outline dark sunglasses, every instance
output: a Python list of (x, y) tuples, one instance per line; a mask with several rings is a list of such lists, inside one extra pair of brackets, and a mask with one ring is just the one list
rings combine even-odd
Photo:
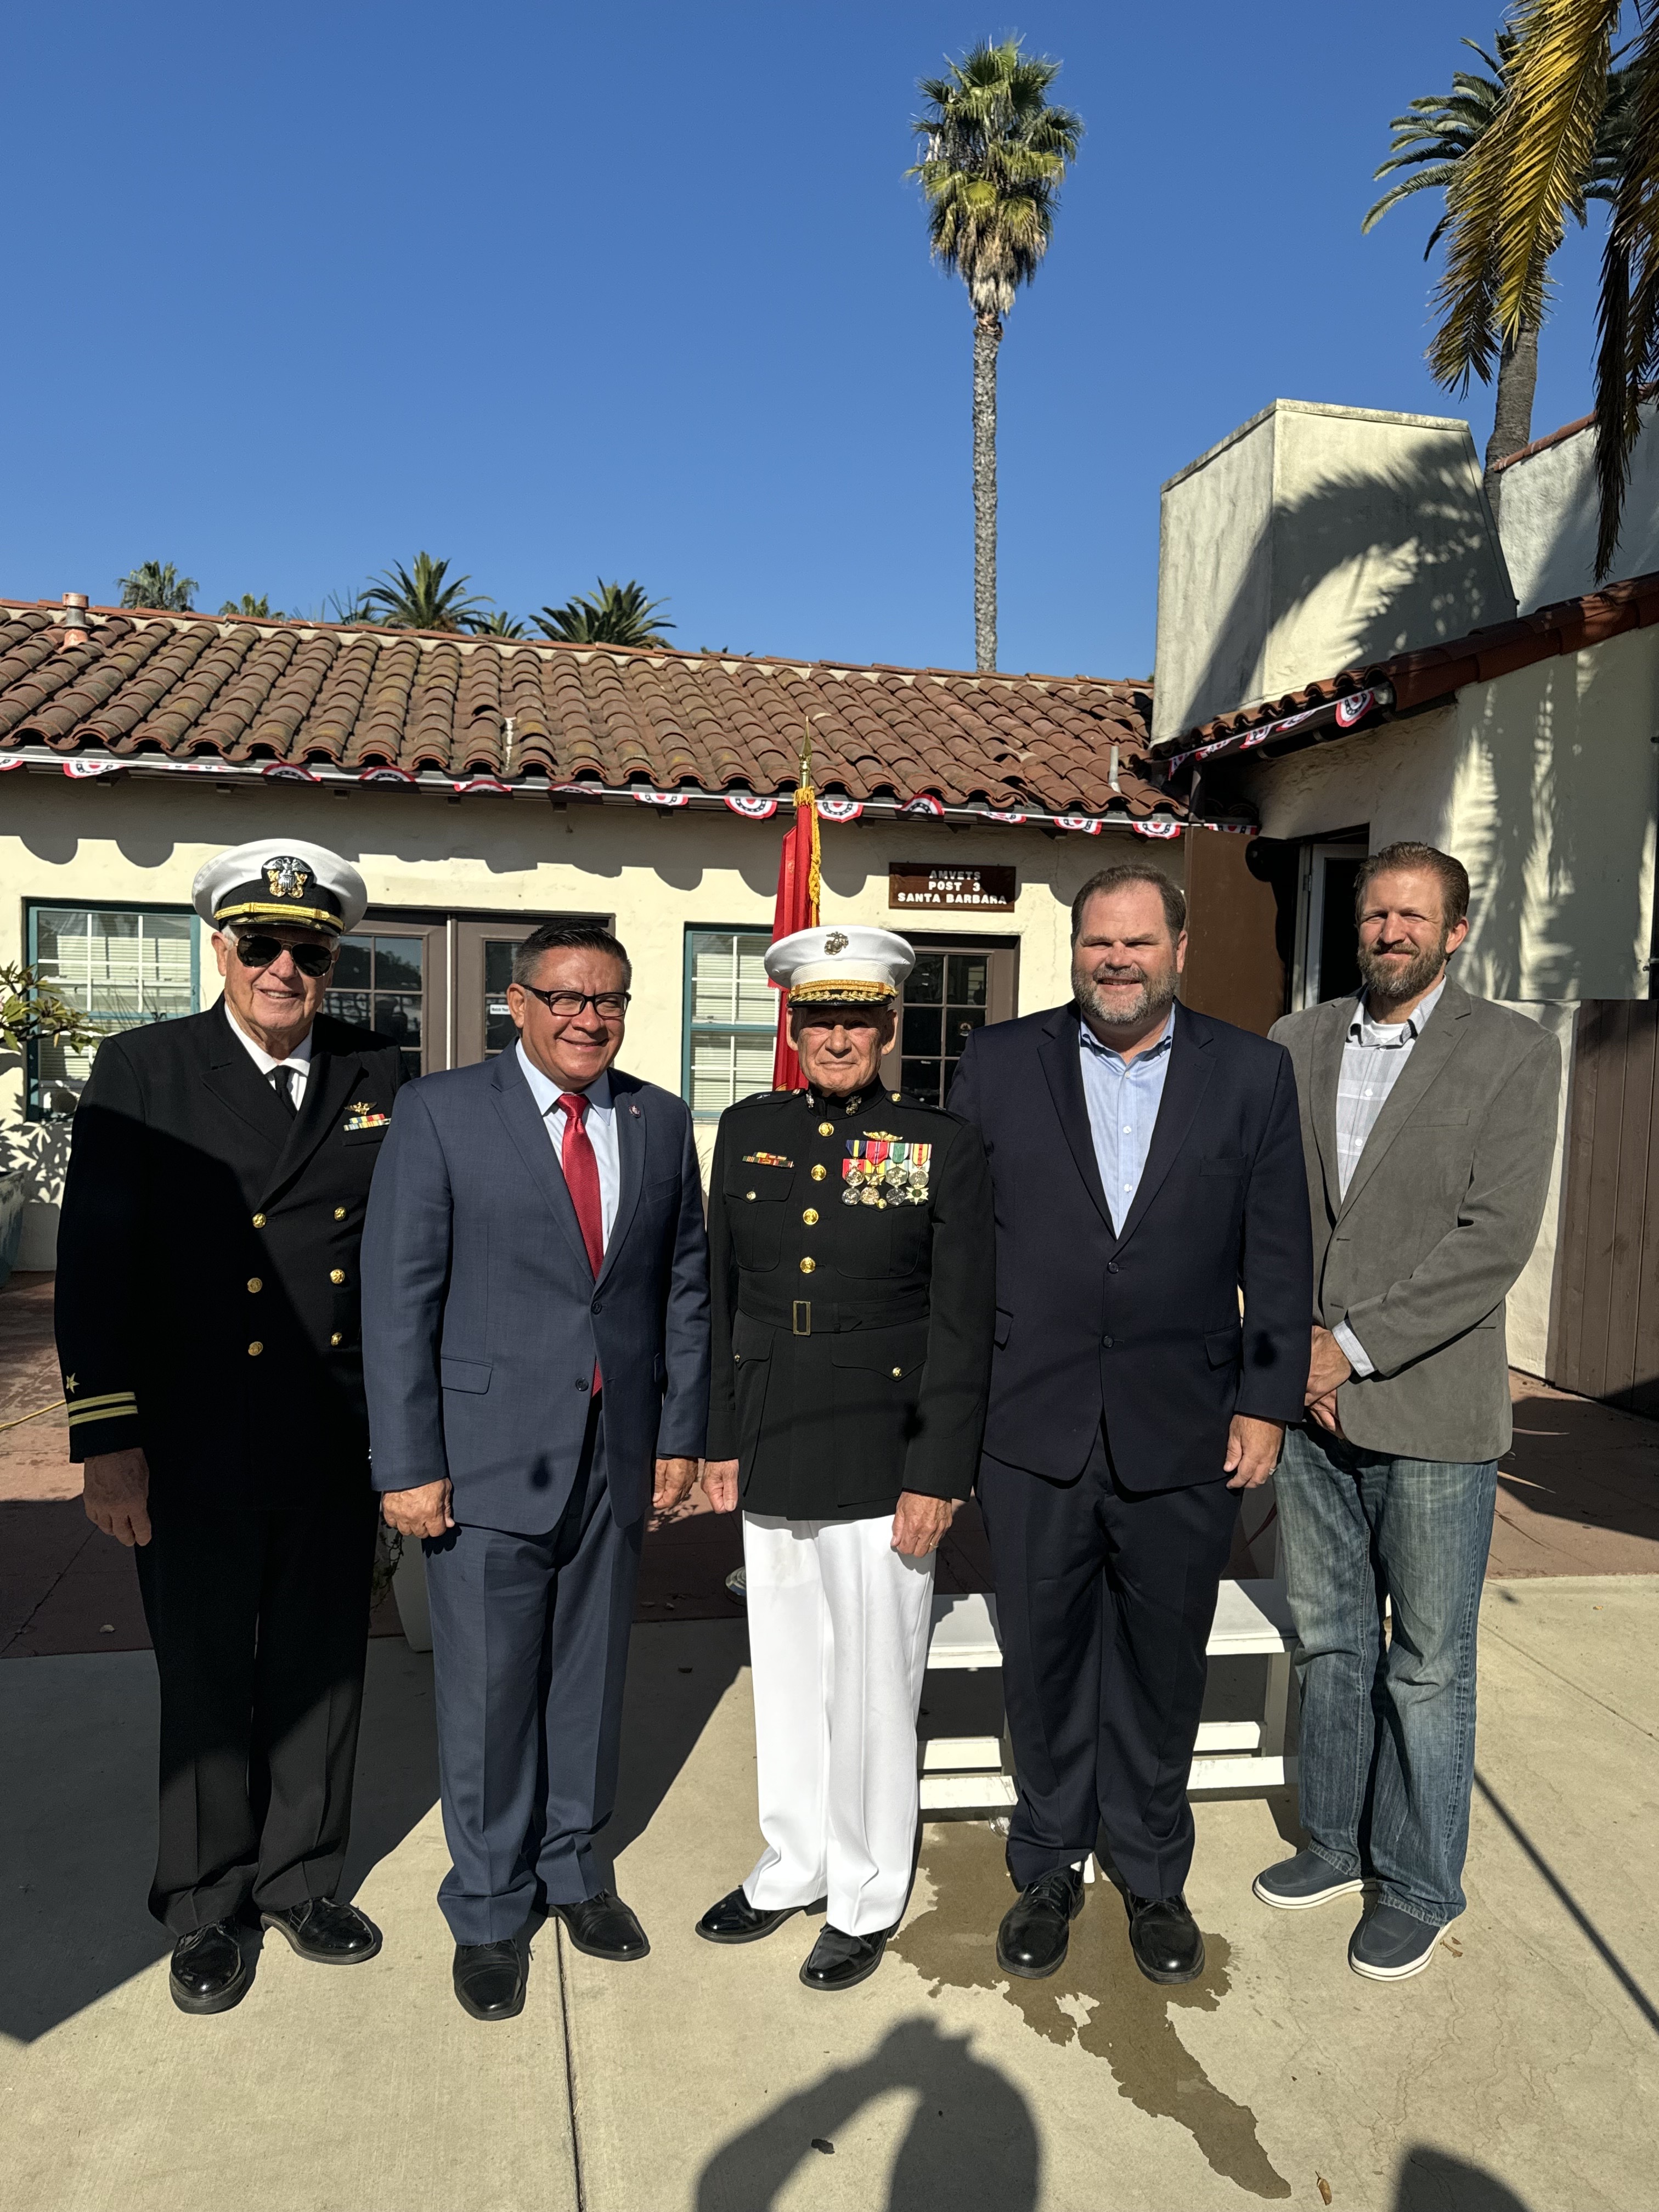
[(526, 983), (519, 987), (543, 1002), (552, 1014), (562, 1019), (574, 1019), (590, 1005), (599, 1018), (606, 1024), (623, 1020), (632, 995), (627, 991), (586, 994), (572, 991), (544, 990)]
[(334, 947), (313, 944), (286, 945), (276, 936), (262, 933), (239, 935), (235, 940), (237, 956), (240, 964), (252, 969), (267, 968), (279, 959), (285, 950), (290, 953), (295, 967), (302, 975), (315, 980), (328, 974), (336, 955)]

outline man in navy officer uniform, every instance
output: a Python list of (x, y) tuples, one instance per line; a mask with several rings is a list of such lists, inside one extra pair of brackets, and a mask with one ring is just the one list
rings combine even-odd
[(896, 993), (915, 957), (906, 940), (882, 930), (850, 927), (795, 933), (769, 950), (768, 975), (789, 991), (790, 1030), (809, 1088), (746, 1098), (722, 1115), (714, 1154), (709, 1202), (714, 1379), (704, 1486), (717, 1510), (742, 1504), (763, 1854), (744, 1883), (706, 1912), (696, 1931), (715, 1943), (747, 1942), (769, 1934), (794, 1911), (827, 1899), (827, 1923), (800, 1971), (806, 1987), (828, 1992), (853, 1987), (876, 1970), (910, 1887), (918, 1813), (915, 1723), (929, 1643), (935, 1550), (973, 1483), (985, 1411), (994, 1316), (990, 1178), (978, 1134), (953, 1115), (882, 1088), (878, 1064), (894, 1034)]
[(366, 1960), (380, 1948), (380, 1933), (359, 1910), (333, 1901), (346, 1849), (362, 1686), (375, 1522), (360, 1352), (357, 1255), (371, 1176), (404, 1069), (395, 1043), (320, 1012), (342, 938), (362, 919), (368, 894), (357, 870), (325, 848), (279, 837), (224, 852), (199, 871), (192, 892), (223, 975), (223, 997), (208, 1011), (106, 1038), (76, 1114), (58, 1250), (56, 1322), (73, 1458), (82, 1463), (88, 1516), (136, 1553), (161, 1687), (161, 1832), (149, 1908), (175, 1936), (170, 1991), (185, 2012), (218, 2013), (238, 2002), (250, 1979), (240, 1934), (252, 1924), (279, 1929), (301, 1957), (330, 1964)]

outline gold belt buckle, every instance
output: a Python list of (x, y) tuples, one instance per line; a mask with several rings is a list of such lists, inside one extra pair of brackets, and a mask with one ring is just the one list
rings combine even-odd
[(793, 1303), (792, 1333), (796, 1336), (810, 1336), (811, 1333), (811, 1307), (810, 1300), (799, 1300)]

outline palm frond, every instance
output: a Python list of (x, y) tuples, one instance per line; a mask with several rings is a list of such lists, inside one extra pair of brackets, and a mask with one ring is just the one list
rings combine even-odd
[(1622, 76), (1614, 127), (1621, 169), (1604, 254), (1598, 316), (1595, 411), (1599, 510), (1596, 579), (1606, 578), (1616, 557), (1633, 448), (1641, 428), (1639, 410), (1644, 391), (1659, 366), (1659, 9), (1651, 12), (1633, 63)]

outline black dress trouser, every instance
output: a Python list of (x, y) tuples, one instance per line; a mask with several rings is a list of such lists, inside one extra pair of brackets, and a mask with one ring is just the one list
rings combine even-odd
[(149, 1910), (177, 1936), (234, 1916), (249, 1905), (277, 1911), (334, 1894), (345, 1855), (362, 1705), (377, 1504), (365, 1477), (362, 1498), (325, 1508), (265, 1512), (216, 1511), (153, 1499), (151, 1541), (136, 1553), (141, 1591), (161, 1680), (160, 1843)]
[(1019, 1796), (1010, 1825), (1007, 1865), (1020, 1887), (1093, 1851), (1102, 1830), (1119, 1873), (1133, 1894), (1160, 1899), (1182, 1892), (1191, 1864), (1194, 1832), (1187, 1784), (1205, 1692), (1206, 1647), (1239, 1502), (1224, 1479), (1188, 1488), (1135, 1492), (1116, 1480), (1101, 1436), (1081, 1476), (1064, 1484), (984, 1457), (977, 1488), (995, 1571), (1005, 1698)]

